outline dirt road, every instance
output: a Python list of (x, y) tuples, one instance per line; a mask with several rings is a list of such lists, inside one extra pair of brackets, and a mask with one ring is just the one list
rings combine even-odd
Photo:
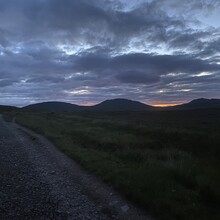
[(42, 137), (13, 123), (6, 123), (0, 115), (0, 220), (9, 219), (66, 219), (94, 219), (99, 220), (112, 219), (150, 219), (134, 207), (121, 197), (109, 187), (104, 185), (97, 179), (90, 175), (62, 153), (57, 150), (51, 143)]

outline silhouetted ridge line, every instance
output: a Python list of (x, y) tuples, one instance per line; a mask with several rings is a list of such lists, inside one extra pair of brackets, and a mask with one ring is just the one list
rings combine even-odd
[(211, 99), (199, 98), (201, 99), (196, 99), (191, 101), (191, 102), (175, 106), (169, 107), (154, 107), (140, 102), (127, 99), (113, 99), (104, 101), (96, 105), (92, 106), (81, 106), (69, 103), (61, 102), (48, 102), (38, 103), (30, 105), (22, 108), (25, 110), (48, 111), (52, 111), (56, 112), (61, 111), (67, 112), (82, 111), (149, 111), (158, 110), (156, 111), (165, 110), (188, 110), (193, 109), (216, 108), (220, 108), (220, 99)]
[(52, 111), (56, 112), (61, 111), (65, 111), (69, 112), (82, 110), (83, 107), (74, 104), (62, 102), (42, 102), (44, 103), (39, 103), (33, 104), (23, 107), (23, 109), (28, 110), (46, 111)]
[(214, 108), (220, 108), (220, 99), (212, 99), (198, 98), (200, 99), (196, 99), (184, 104), (172, 107), (171, 109), (179, 110), (196, 109)]

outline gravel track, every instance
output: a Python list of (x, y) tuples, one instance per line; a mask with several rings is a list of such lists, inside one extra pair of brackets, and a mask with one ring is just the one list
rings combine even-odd
[(45, 219), (76, 219), (80, 219), (84, 220), (89, 219), (99, 220), (116, 219), (151, 219), (151, 218), (128, 202), (110, 187), (103, 184), (100, 180), (86, 172), (73, 161), (59, 151), (47, 140), (31, 131), (13, 123), (6, 123), (0, 115), (0, 220), (17, 220), (34, 219), (38, 220)]

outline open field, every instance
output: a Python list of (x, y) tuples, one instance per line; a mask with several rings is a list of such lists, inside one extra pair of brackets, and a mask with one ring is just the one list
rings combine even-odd
[(189, 220), (198, 219), (202, 220), (209, 219), (220, 219), (220, 125), (220, 110), (216, 109), (204, 110), (156, 112), (132, 112), (110, 113), (93, 112), (71, 113), (53, 113), (21, 112), (16, 115), (16, 122), (46, 136), (60, 149), (87, 169), (99, 176), (106, 182), (112, 185), (126, 196), (140, 205), (160, 219), (176, 219)]

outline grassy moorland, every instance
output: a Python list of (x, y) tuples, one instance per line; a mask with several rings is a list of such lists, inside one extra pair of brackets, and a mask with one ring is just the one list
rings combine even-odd
[(27, 112), (19, 113), (16, 117), (16, 122), (48, 137), (56, 146), (93, 173), (101, 177), (106, 182), (112, 185), (133, 201), (150, 211), (159, 219), (171, 219), (193, 220), (220, 219), (220, 110), (214, 109), (212, 110), (176, 111), (164, 112), (132, 112), (102, 113), (98, 112), (70, 113), (36, 113)]

